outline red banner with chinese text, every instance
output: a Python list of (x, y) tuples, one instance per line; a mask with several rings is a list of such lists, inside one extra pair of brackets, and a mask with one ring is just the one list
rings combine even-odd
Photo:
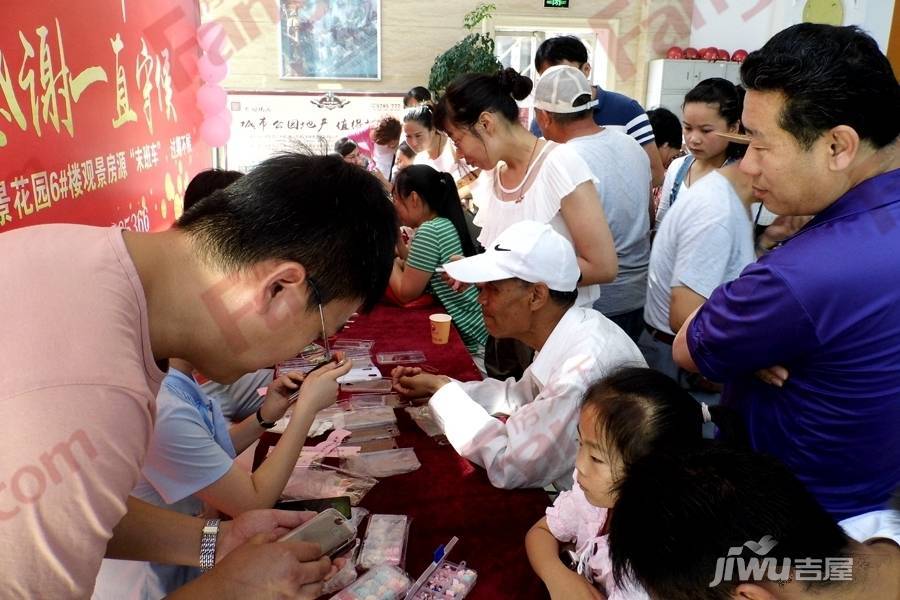
[(182, 193), (192, 175), (211, 166), (211, 151), (196, 135), (202, 116), (196, 108), (199, 9), (196, 1), (83, 0), (66, 4), (29, 0), (4, 0), (0, 28), (0, 232), (19, 227), (53, 222), (116, 225), (139, 231), (165, 229), (181, 212)]

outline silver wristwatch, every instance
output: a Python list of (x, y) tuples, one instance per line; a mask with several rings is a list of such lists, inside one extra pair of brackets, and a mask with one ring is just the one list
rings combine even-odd
[(203, 528), (200, 549), (200, 557), (199, 562), (201, 571), (207, 571), (215, 565), (216, 548), (217, 538), (219, 530), (220, 519), (208, 519)]

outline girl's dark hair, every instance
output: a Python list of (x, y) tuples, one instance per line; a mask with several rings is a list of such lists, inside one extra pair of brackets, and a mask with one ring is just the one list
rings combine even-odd
[[(700, 82), (686, 94), (683, 105), (690, 103), (697, 103), (716, 104), (718, 108), (718, 114), (731, 126), (738, 123), (738, 133), (744, 133), (744, 129), (740, 121), (743, 108), (745, 89), (723, 78), (710, 78)], [(733, 159), (742, 157), (746, 150), (746, 145), (731, 142), (726, 149), (726, 158)]]
[(426, 88), (422, 86), (416, 86), (412, 88), (405, 94), (403, 103), (405, 108), (409, 105), (410, 101), (414, 100), (419, 103), (432, 101), (432, 97), (430, 91)]
[(453, 177), (448, 173), (438, 171), (428, 165), (410, 165), (397, 173), (394, 184), (397, 193), (403, 198), (415, 191), (426, 204), (441, 217), (447, 218), (452, 223), (458, 234), (464, 255), (469, 256), (476, 254), (476, 250), (468, 230), (464, 216), (462, 206)]
[[(702, 431), (704, 420), (700, 403), (676, 382), (665, 374), (650, 368), (626, 367), (596, 382), (587, 389), (581, 408), (595, 411), (598, 439), (618, 453), (622, 460), (624, 475), (633, 463), (652, 452), (681, 451), (699, 448), (703, 444)], [(719, 426), (721, 440), (731, 445), (743, 445), (743, 440), (733, 421), (737, 417), (721, 406), (710, 406), (709, 410), (714, 423)]]
[(416, 155), (416, 153), (405, 140), (398, 145), (398, 151), (409, 159), (413, 159)]
[(480, 74), (465, 74), (455, 79), (448, 88), (435, 109), (435, 123), (438, 128), (445, 131), (450, 124), (466, 127), (472, 127), (484, 111), (498, 113), (511, 123), (518, 122), (519, 109), (516, 101), (525, 99), (529, 94), (533, 86), (531, 79), (520, 74), (512, 68), (506, 68), (494, 75)]
[(402, 131), (402, 126), (398, 119), (393, 116), (388, 115), (381, 118), (373, 129), (373, 140), (376, 144), (383, 145), (387, 145), (393, 142), (399, 141)]
[(334, 146), (334, 150), (343, 157), (345, 157), (353, 152), (357, 148), (357, 144), (352, 140), (348, 138), (344, 137), (336, 141)]
[(434, 107), (429, 103), (425, 103), (408, 109), (404, 114), (403, 118), (403, 122), (414, 122), (428, 130), (434, 130)]

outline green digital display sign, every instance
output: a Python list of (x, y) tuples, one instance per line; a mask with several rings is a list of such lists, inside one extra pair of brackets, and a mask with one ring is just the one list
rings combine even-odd
[(544, 0), (544, 8), (569, 8), (569, 0)]

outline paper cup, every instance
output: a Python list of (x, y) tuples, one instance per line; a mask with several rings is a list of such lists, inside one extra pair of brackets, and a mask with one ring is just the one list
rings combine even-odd
[(439, 314), (432, 314), (429, 318), (430, 322), (432, 342), (435, 344), (448, 344), (450, 328), (452, 317), (447, 314), (437, 313)]

